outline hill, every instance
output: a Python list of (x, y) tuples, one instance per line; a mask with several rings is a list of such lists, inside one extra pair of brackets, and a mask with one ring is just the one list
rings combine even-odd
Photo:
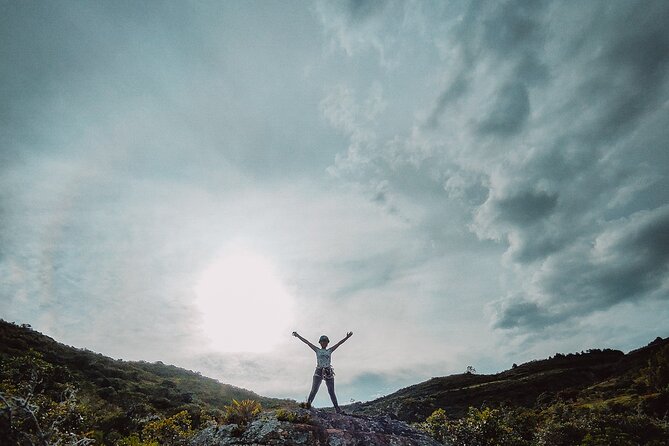
[[(16, 382), (28, 387), (31, 381), (43, 381), (31, 392), (46, 391), (54, 394), (54, 400), (58, 400), (59, 394), (69, 388), (77, 390), (76, 401), (85, 406), (88, 426), (93, 430), (99, 441), (111, 444), (117, 439), (132, 434), (144, 421), (158, 417), (169, 417), (184, 411), (188, 413), (192, 429), (198, 429), (206, 420), (221, 417), (225, 406), (236, 400), (252, 399), (269, 408), (290, 405), (294, 402), (263, 397), (251, 391), (220, 382), (203, 376), (199, 373), (159, 362), (131, 361), (116, 360), (94, 352), (65, 345), (24, 325), (19, 326), (0, 319), (0, 367), (4, 389), (16, 387)], [(26, 387), (23, 392), (32, 391)]]
[(405, 388), (377, 400), (345, 406), (346, 416), (324, 409), (301, 409), (294, 401), (266, 398), (248, 390), (224, 384), (195, 372), (164, 364), (115, 360), (90, 351), (66, 346), (29, 328), (0, 320), (0, 444), (17, 445), (199, 446), (244, 445), (363, 445), (376, 446), (396, 445), (433, 446), (437, 444), (490, 446), (497, 445), (515, 446), (626, 445), (669, 446), (669, 339), (658, 338), (646, 346), (627, 353), (608, 349), (557, 355), (547, 359), (532, 361), (492, 375), (469, 373), (434, 378)]
[(657, 338), (648, 345), (625, 354), (621, 351), (608, 349), (593, 349), (586, 352), (565, 354), (559, 353), (548, 359), (532, 361), (492, 375), (468, 373), (435, 378), (404, 388), (394, 393), (366, 403), (356, 403), (347, 407), (353, 413), (372, 415), (389, 414), (398, 419), (410, 422), (424, 421), (435, 409), (442, 408), (451, 418), (461, 418), (467, 414), (469, 407), (519, 407), (539, 409), (560, 402), (566, 402), (578, 406), (594, 406), (619, 405), (633, 411), (640, 407), (655, 416), (665, 416), (669, 408), (669, 399), (658, 391), (669, 383), (669, 364), (663, 363), (669, 350), (669, 339)]

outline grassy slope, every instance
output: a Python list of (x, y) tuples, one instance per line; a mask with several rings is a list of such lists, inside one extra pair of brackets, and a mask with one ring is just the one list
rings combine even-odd
[(57, 342), (51, 338), (33, 330), (0, 320), (0, 359), (23, 355), (31, 349), (42, 354), (44, 360), (52, 364), (67, 368), (77, 386), (85, 391), (89, 400), (103, 399), (97, 405), (108, 403), (128, 411), (131, 406), (148, 405), (156, 411), (169, 414), (190, 405), (197, 405), (204, 409), (221, 409), (233, 400), (253, 399), (262, 403), (264, 407), (275, 407), (286, 405), (287, 401), (263, 397), (251, 391), (220, 382), (203, 376), (196, 372), (161, 363), (136, 362), (117, 360), (86, 350), (74, 348)]
[(437, 408), (443, 408), (452, 417), (463, 417), (469, 406), (479, 407), (483, 404), (495, 406), (503, 404), (511, 406), (538, 407), (549, 405), (559, 400), (585, 406), (594, 406), (611, 403), (626, 405), (632, 407), (647, 398), (655, 395), (652, 389), (645, 385), (642, 378), (643, 370), (648, 364), (649, 358), (669, 343), (669, 339), (658, 338), (647, 346), (626, 354), (613, 350), (595, 350), (580, 354), (558, 355), (549, 359), (529, 362), (500, 373), (491, 375), (463, 374), (435, 378), (400, 390), (394, 393), (370, 402), (354, 404), (348, 407), (351, 412), (363, 414), (376, 414), (389, 413), (400, 419), (411, 422), (422, 421)]

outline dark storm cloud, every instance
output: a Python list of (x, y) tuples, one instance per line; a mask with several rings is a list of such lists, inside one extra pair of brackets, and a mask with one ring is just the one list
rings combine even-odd
[[(636, 181), (647, 184), (665, 175), (660, 166), (649, 167), (644, 163), (635, 165), (627, 162), (638, 149), (628, 138), (647, 117), (650, 122), (664, 122), (657, 107), (667, 95), (667, 42), (669, 34), (666, 30), (669, 8), (664, 2), (654, 2), (643, 7), (629, 4), (601, 5), (590, 11), (593, 27), (580, 29), (563, 36), (566, 52), (547, 53), (550, 75), (539, 75), (550, 88), (550, 80), (564, 70), (579, 70), (582, 74), (573, 91), (564, 90), (563, 105), (548, 116), (556, 123), (556, 130), (542, 139), (546, 146), (535, 149), (518, 164), (505, 166), (496, 173), (506, 186), (490, 196), (487, 203), (478, 210), (479, 222), (488, 219), (486, 226), (493, 229), (492, 233), (507, 239), (512, 260), (521, 264), (541, 262), (541, 269), (535, 273), (528, 267), (525, 280), (536, 284), (527, 296), (509, 299), (508, 305), (500, 309), (496, 326), (502, 328), (522, 327), (533, 330), (609, 307), (623, 301), (637, 301), (654, 295), (662, 289), (667, 273), (663, 236), (665, 210), (652, 207), (644, 213), (634, 213), (635, 203), (616, 205), (612, 199)], [(606, 256), (600, 259), (588, 247), (623, 232), (629, 236), (628, 244), (620, 242), (608, 247)], [(650, 193), (656, 197), (650, 202), (661, 203), (669, 199), (665, 188), (642, 188), (635, 192), (643, 202)], [(623, 228), (617, 220), (607, 221), (605, 215), (611, 213), (629, 216)], [(500, 45), (490, 45), (496, 51), (513, 49), (505, 43), (519, 40), (502, 38)], [(532, 195), (537, 183), (549, 188), (540, 195)], [(580, 110), (582, 119), (571, 119), (575, 110)], [(572, 52), (572, 42), (579, 42), (578, 50)], [(559, 30), (560, 22), (551, 24), (551, 28)], [(527, 49), (518, 48), (516, 54), (526, 53)], [(565, 124), (558, 134), (557, 127), (561, 121)], [(650, 151), (663, 151), (659, 145)]]
[[(495, 182), (489, 186), (489, 193), (485, 201), (475, 208), (473, 229), (481, 237), (507, 241), (509, 245), (508, 254), (516, 262), (529, 263), (539, 260), (565, 247), (570, 239), (577, 236), (581, 229), (571, 217), (572, 212), (588, 213), (593, 203), (591, 199), (611, 184), (598, 184), (589, 177), (592, 173), (590, 169), (594, 161), (592, 156), (585, 157), (580, 153), (572, 158), (563, 151), (549, 147), (549, 150), (533, 150), (523, 153), (523, 159), (494, 170)], [(564, 182), (568, 178), (580, 178), (580, 181)], [(582, 192), (582, 188), (589, 189), (587, 195)]]
[[(651, 211), (641, 211), (619, 221), (611, 222), (605, 230), (596, 237), (594, 247), (579, 257), (568, 259), (557, 258), (555, 264), (549, 263), (546, 272), (539, 276), (545, 289), (555, 296), (568, 295), (581, 305), (598, 309), (625, 300), (634, 300), (644, 297), (648, 292), (659, 291), (667, 277), (669, 262), (669, 206), (664, 206)], [(572, 273), (571, 280), (567, 281), (561, 270), (568, 270)], [(581, 273), (565, 264), (567, 260), (573, 265), (582, 267)]]
[(619, 221), (612, 222), (606, 230), (598, 235), (593, 246), (588, 249), (582, 246), (548, 259), (541, 271), (535, 274), (533, 278), (538, 284), (545, 300), (529, 301), (525, 296), (517, 296), (502, 302), (494, 325), (500, 328), (520, 327), (538, 329), (595, 311), (603, 310), (624, 301), (636, 301), (656, 292), (658, 298), (664, 298), (667, 276), (669, 272), (669, 205), (650, 211), (642, 211)]
[(577, 48), (582, 52), (590, 51), (594, 55), (589, 62), (589, 70), (584, 73), (584, 80), (577, 92), (584, 103), (588, 102), (599, 109), (599, 115), (577, 135), (589, 143), (609, 142), (631, 130), (632, 126), (648, 112), (652, 111), (661, 97), (669, 66), (669, 34), (666, 26), (669, 21), (669, 8), (665, 2), (653, 2), (641, 4), (633, 2), (616, 4), (620, 9), (605, 8), (591, 33), (586, 33), (580, 39), (584, 42)]
[[(466, 202), (473, 217), (470, 227), (481, 239), (502, 242), (519, 285), (509, 290), (511, 297), (495, 305), (495, 327), (533, 331), (606, 309), (622, 302), (640, 302), (663, 296), (668, 278), (662, 237), (664, 206), (669, 200), (665, 136), (669, 120), (666, 106), (669, 95), (669, 4), (665, 2), (590, 2), (577, 6), (558, 2), (468, 2), (462, 12), (453, 4), (425, 20), (424, 27), (431, 31), (438, 30), (445, 36), (439, 42), (442, 58), (442, 82), (417, 129), (413, 128), (400, 151), (397, 142), (369, 144), (365, 151), (355, 152), (361, 170), (386, 182), (394, 194), (418, 195), (395, 178), (407, 174), (397, 167), (404, 163), (419, 171), (429, 165), (431, 181), (441, 181), (449, 198)], [(626, 233), (631, 245), (611, 244), (602, 258), (594, 248), (616, 234)], [(469, 191), (485, 190), (482, 200), (470, 200)]]
[[(548, 76), (546, 67), (540, 58), (545, 38), (545, 2), (472, 2), (456, 30), (454, 45), (462, 54), (458, 77), (439, 96), (428, 123), (435, 124), (448, 102), (460, 97), (469, 83), (466, 81), (483, 59), (490, 59), (493, 65), (501, 67), (511, 66), (512, 70), (505, 84), (498, 91), (486, 118), (480, 124), (480, 130), (485, 133), (496, 132), (509, 134), (519, 130), (530, 111), (527, 85), (533, 85), (545, 80)], [(501, 70), (496, 75), (504, 76)]]
[(528, 301), (521, 297), (516, 299), (510, 299), (503, 303), (503, 307), (497, 309), (498, 313), (504, 315), (495, 321), (496, 328), (510, 329), (521, 325), (527, 327), (534, 329), (539, 329), (554, 322), (556, 319), (545, 313), (544, 309), (540, 307), (537, 303)]
[[(496, 199), (495, 206), (506, 211), (498, 214), (499, 222), (512, 223), (507, 229), (514, 261), (543, 261), (540, 272), (526, 274), (536, 286), (529, 296), (510, 299), (508, 306), (500, 310), (496, 326), (502, 328), (521, 327), (534, 330), (596, 311), (604, 310), (618, 303), (660, 296), (667, 279), (667, 207), (658, 207), (630, 214), (621, 222), (603, 217), (616, 206), (610, 201), (616, 190), (623, 190), (635, 178), (649, 182), (667, 174), (660, 165), (651, 167), (626, 163), (638, 148), (626, 140), (645, 119), (667, 121), (658, 115), (658, 104), (667, 98), (668, 34), (666, 30), (669, 8), (666, 3), (654, 2), (643, 7), (624, 4), (602, 9), (593, 29), (567, 39), (581, 40), (580, 52), (568, 56), (583, 59), (583, 80), (568, 97), (561, 115), (552, 116), (558, 121), (575, 109), (584, 111), (583, 119), (572, 128), (565, 126), (565, 131), (556, 141), (565, 141), (566, 145), (558, 144), (552, 148), (553, 152), (579, 152), (577, 165), (563, 157), (561, 162), (553, 155), (546, 157), (553, 162), (542, 166), (533, 163), (531, 176), (540, 181), (550, 178), (566, 203), (554, 210), (556, 202), (537, 202), (538, 208), (508, 207), (507, 198)], [(638, 198), (646, 202), (648, 193), (656, 197), (650, 202), (667, 203), (667, 190), (648, 188)], [(558, 214), (542, 223), (542, 234), (536, 230), (528, 216), (543, 216), (550, 209)], [(619, 207), (615, 213), (625, 215), (625, 207)], [(633, 202), (626, 206), (631, 212), (636, 207)], [(582, 185), (576, 189), (570, 181), (577, 181)], [(555, 177), (556, 170), (564, 175), (561, 179)], [(660, 145), (652, 151), (665, 150)], [(509, 171), (521, 174), (516, 168)]]

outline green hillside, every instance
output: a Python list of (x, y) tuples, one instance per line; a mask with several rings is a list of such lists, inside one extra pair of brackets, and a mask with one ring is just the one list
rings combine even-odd
[[(245, 435), (253, 445), (258, 434), (291, 438), (315, 427), (303, 425), (328, 411), (310, 412), (297, 408), (295, 401), (266, 398), (244, 389), (221, 383), (195, 372), (164, 364), (115, 360), (93, 352), (64, 345), (25, 326), (0, 321), (0, 445), (34, 445), (185, 446), (198, 439), (225, 437), (229, 444), (238, 444), (235, 435), (243, 435), (245, 427), (231, 425), (261, 417), (263, 421)], [(368, 429), (372, 422), (394, 419), (411, 423), (444, 444), (467, 446), (556, 446), (669, 445), (669, 339), (658, 338), (646, 346), (628, 353), (609, 349), (557, 355), (550, 358), (517, 365), (500, 373), (488, 375), (469, 373), (433, 378), (373, 401), (349, 405), (345, 409), (353, 418), (343, 424)], [(351, 439), (363, 433), (350, 431)], [(294, 444), (288, 440), (271, 444)]]
[[(253, 399), (270, 408), (291, 405), (295, 402), (262, 397), (251, 391), (220, 382), (195, 372), (159, 362), (155, 363), (116, 360), (97, 353), (64, 345), (26, 326), (20, 326), (0, 320), (0, 366), (1, 374), (0, 389), (5, 395), (24, 395), (31, 392), (44, 403), (54, 407), (64, 400), (63, 394), (71, 389), (76, 391), (76, 412), (84, 417), (79, 424), (101, 443), (112, 444), (117, 440), (138, 431), (147, 420), (170, 417), (186, 410), (192, 430), (198, 429), (208, 420), (215, 420), (221, 417), (225, 406), (236, 400)], [(0, 422), (0, 437), (8, 428), (6, 415)], [(32, 381), (38, 383), (35, 389), (30, 389)]]
[(539, 446), (548, 445), (669, 445), (669, 339), (658, 338), (646, 346), (625, 354), (621, 351), (593, 349), (586, 352), (556, 355), (550, 358), (517, 365), (503, 372), (489, 375), (470, 373), (434, 378), (369, 402), (353, 404), (347, 407), (348, 412), (370, 416), (386, 414), (392, 417), (420, 425), (446, 444)]
[[(442, 408), (451, 416), (457, 418), (464, 416), (470, 407), (491, 406), (517, 406), (530, 408), (544, 406), (561, 400), (583, 405), (600, 405), (609, 402), (624, 403), (628, 405), (653, 404), (660, 394), (659, 390), (668, 384), (669, 376), (652, 377), (654, 373), (661, 373), (658, 368), (668, 366), (660, 364), (669, 350), (669, 339), (658, 338), (647, 346), (625, 354), (619, 350), (593, 349), (581, 353), (559, 354), (547, 359), (528, 362), (499, 373), (490, 375), (469, 373), (439, 377), (405, 388), (384, 397), (365, 403), (357, 403), (348, 407), (357, 413), (372, 414), (389, 413), (399, 419), (412, 422), (423, 420), (438, 408)], [(660, 406), (658, 410), (669, 410), (669, 406)]]

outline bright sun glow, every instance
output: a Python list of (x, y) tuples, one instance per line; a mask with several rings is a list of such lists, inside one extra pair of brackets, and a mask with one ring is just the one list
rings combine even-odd
[(216, 350), (231, 352), (260, 352), (269, 350), (281, 336), (289, 336), (293, 310), (292, 307), (293, 299), (286, 290), (272, 264), (267, 258), (245, 249), (236, 249), (226, 253), (203, 271), (195, 287), (196, 304), (202, 315), (202, 328)]

